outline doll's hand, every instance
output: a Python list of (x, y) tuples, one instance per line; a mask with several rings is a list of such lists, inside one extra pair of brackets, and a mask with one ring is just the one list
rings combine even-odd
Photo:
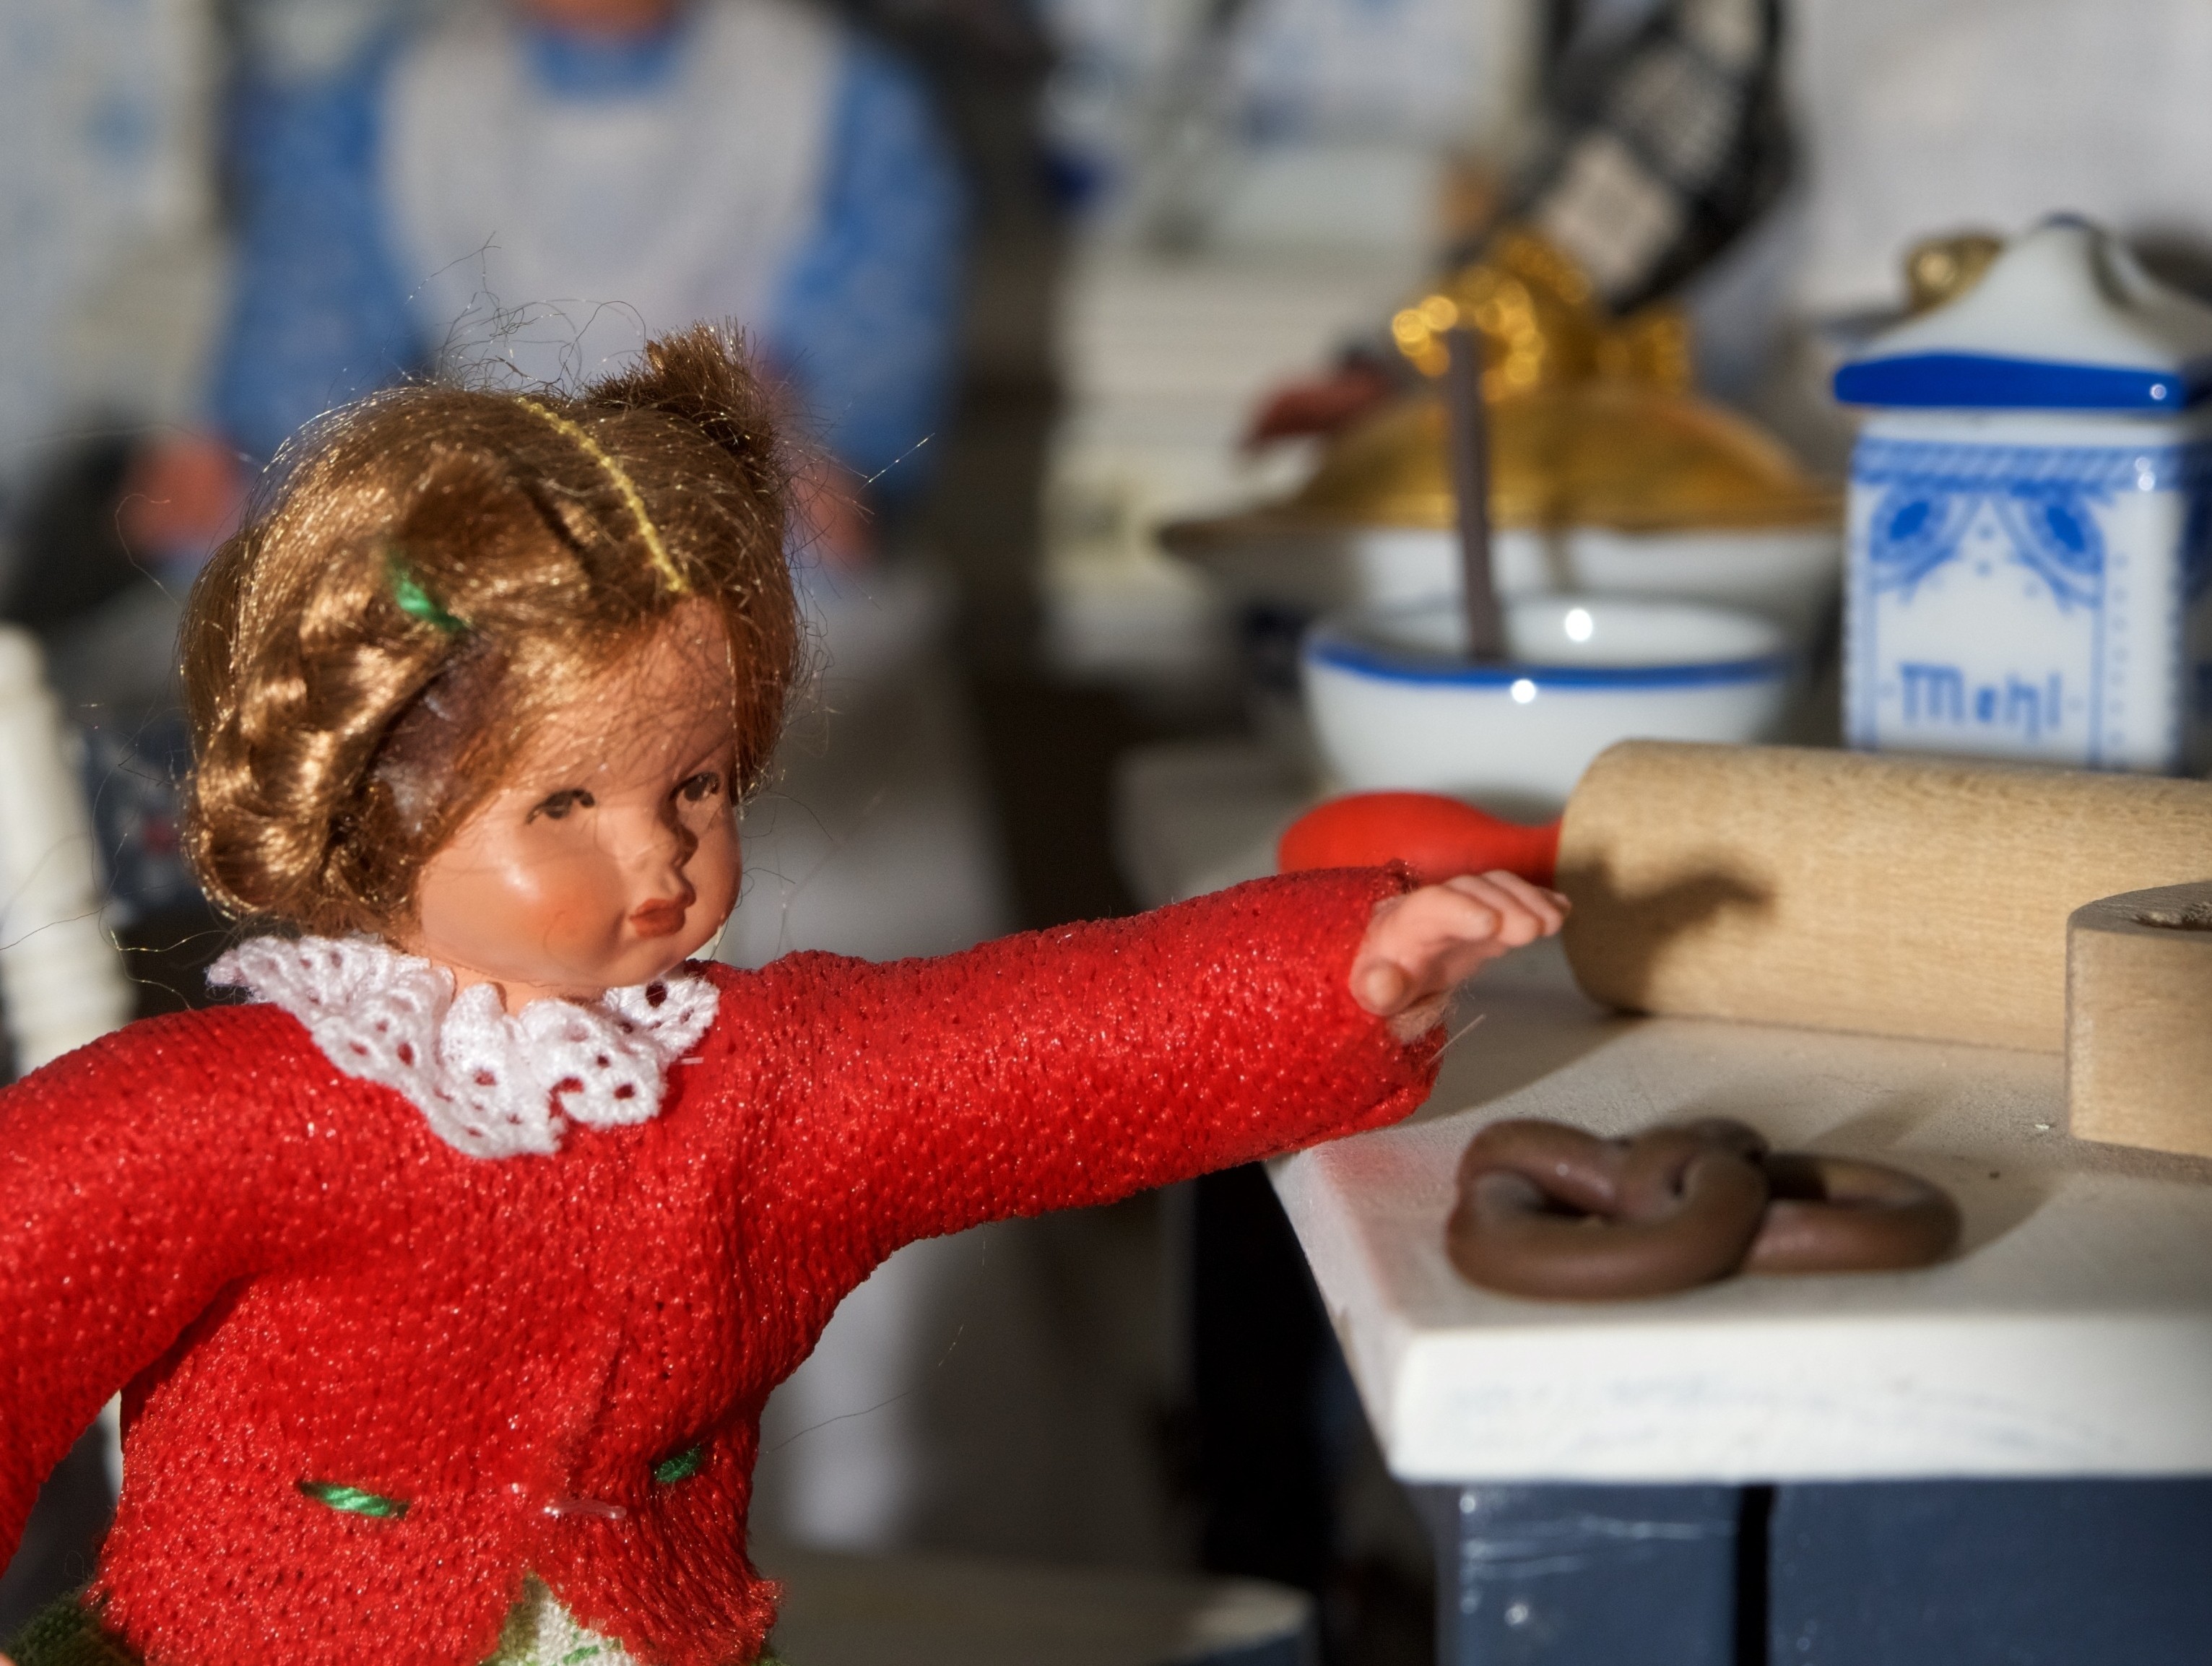
[(876, 539), (863, 499), (865, 483), (834, 461), (822, 458), (793, 480), (792, 501), (800, 545), (830, 570), (849, 572), (867, 568), (876, 553)]
[(132, 459), (117, 506), (117, 523), (132, 553), (146, 558), (204, 557), (239, 526), (246, 504), (249, 477), (234, 448), (213, 434), (192, 433), (167, 437), (142, 449)]
[(1279, 386), (1267, 394), (1249, 418), (1240, 447), (1249, 454), (1281, 440), (1316, 435), (1325, 437), (1339, 432), (1378, 406), (1396, 390), (1385, 374), (1370, 366), (1355, 363)]
[(1567, 898), (1502, 870), (1425, 886), (1377, 903), (1352, 964), (1349, 982), (1356, 1000), (1369, 1012), (1387, 1019), (1401, 1039), (1411, 1040), (1437, 1022), (1453, 988), (1487, 962), (1559, 930), (1570, 906)]

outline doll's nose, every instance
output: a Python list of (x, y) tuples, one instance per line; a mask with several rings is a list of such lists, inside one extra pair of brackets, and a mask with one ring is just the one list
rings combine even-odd
[(633, 927), (648, 936), (661, 936), (679, 929), (698, 894), (684, 871), (699, 845), (697, 836), (671, 816), (656, 817), (624, 855), (624, 885), (631, 905), (628, 917)]
[(685, 824), (672, 804), (663, 807), (640, 832), (636, 844), (630, 854), (633, 866), (651, 883), (668, 876), (680, 876), (698, 848), (699, 838), (696, 831)]
[(700, 839), (696, 831), (680, 819), (672, 811), (664, 817), (664, 825), (672, 833), (674, 841), (673, 866), (679, 872), (688, 866), (699, 848)]

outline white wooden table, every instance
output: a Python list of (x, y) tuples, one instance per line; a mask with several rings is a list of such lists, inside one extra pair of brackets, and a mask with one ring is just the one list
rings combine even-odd
[[(1599, 1010), (1578, 994), (1551, 945), (1492, 967), (1463, 997), (1437, 1092), (1409, 1122), (1282, 1159), (1272, 1170), (1392, 1471), (1445, 1499), (1447, 1657), (1463, 1661), (1611, 1659), (1629, 1639), (1644, 1660), (1745, 1658), (1727, 1639), (1759, 1622), (1775, 1661), (2066, 1660), (2080, 1620), (2128, 1660), (2212, 1659), (2212, 1484), (2172, 1479), (2212, 1475), (2212, 1164), (2075, 1142), (2064, 1133), (2059, 1056), (1699, 1020), (1630, 1018)], [(1458, 1279), (1442, 1250), (1456, 1157), (1479, 1126), (1502, 1116), (1544, 1116), (1607, 1134), (1713, 1114), (1746, 1121), (1778, 1146), (1888, 1161), (1948, 1187), (1966, 1218), (1959, 1257), (1918, 1274), (1735, 1280), (1659, 1301), (1589, 1304), (1533, 1303), (1486, 1293)], [(1135, 754), (1124, 767), (1119, 806), (1125, 867), (1153, 903), (1265, 871), (1273, 836), (1305, 800), (1304, 784), (1249, 750), (1180, 748)], [(1913, 1532), (1980, 1541), (2039, 1585), (2021, 1625), (1911, 1630), (1896, 1614), (1945, 1593), (1892, 1590), (1892, 1612), (1837, 1617), (1858, 1599), (1836, 1584), (1909, 1578)], [(1630, 1558), (1607, 1577), (1647, 1607), (1618, 1632), (1581, 1626), (1563, 1603), (1589, 1592), (1534, 1571), (1563, 1555), (1589, 1575), (1610, 1547)], [(2069, 1578), (2125, 1588), (2138, 1618), (2124, 1643), (2061, 1587)], [(1748, 1620), (1741, 1571), (1746, 1486), (1752, 1501), (1775, 1557)], [(1784, 1566), (1789, 1543), (1818, 1547), (1866, 1549), (1829, 1570)], [(1699, 1609), (1662, 1645), (1668, 1596)]]

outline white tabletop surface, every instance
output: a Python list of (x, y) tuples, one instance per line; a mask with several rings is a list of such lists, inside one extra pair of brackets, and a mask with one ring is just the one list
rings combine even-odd
[[(1279, 1161), (1273, 1171), (1392, 1469), (1408, 1481), (1662, 1481), (2212, 1474), (2212, 1164), (2076, 1142), (2064, 1134), (2059, 1056), (1701, 1020), (1628, 1018), (1601, 1011), (1578, 994), (1550, 945), (1492, 967), (1464, 996), (1437, 1094), (1411, 1121)], [(1908, 1169), (1948, 1187), (1966, 1218), (1962, 1253), (1948, 1265), (1914, 1274), (1736, 1280), (1683, 1295), (1630, 1304), (1543, 1304), (1492, 1295), (1460, 1280), (1442, 1250), (1456, 1158), (1476, 1128), (1501, 1116), (1544, 1116), (1608, 1134), (1713, 1114), (1748, 1122), (1778, 1146), (1865, 1157)], [(1273, 832), (1294, 812), (1304, 789), (1250, 753), (1182, 748), (1138, 755), (1122, 773), (1119, 833), (1131, 878), (1154, 903), (1264, 870)]]

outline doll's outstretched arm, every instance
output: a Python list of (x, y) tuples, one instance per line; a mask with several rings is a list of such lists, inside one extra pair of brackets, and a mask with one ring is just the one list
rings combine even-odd
[[(995, 1218), (1085, 1205), (1395, 1119), (1419, 1105), (1432, 1080), (1437, 1035), (1401, 1033), (1353, 994), (1354, 959), (1379, 960), (1406, 980), (1394, 1006), (1404, 1031), (1427, 985), (1543, 927), (1538, 900), (1451, 888), (1444, 897), (1402, 897), (1411, 882), (1386, 870), (1345, 870), (1265, 880), (1137, 917), (1012, 937), (953, 957), (849, 970), (819, 1038), (817, 1107), (782, 1160), (794, 1164), (823, 1233), (862, 1236), (878, 1256), (908, 1240)], [(1404, 897), (1378, 920), (1377, 905)]]
[(265, 1267), (304, 1164), (261, 1128), (258, 1111), (235, 1089), (253, 1078), (256, 1049), (228, 1013), (137, 1024), (54, 1062), (0, 1093), (0, 1566), (12, 1555), (39, 1487), (112, 1393), (155, 1361), (230, 1282)]

